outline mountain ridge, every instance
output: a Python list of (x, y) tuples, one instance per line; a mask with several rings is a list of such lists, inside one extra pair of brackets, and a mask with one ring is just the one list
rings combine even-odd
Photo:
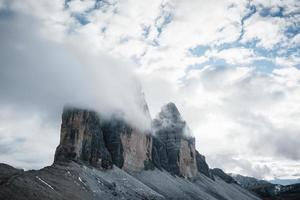
[(255, 193), (264, 199), (289, 200), (295, 200), (300, 199), (300, 183), (293, 184), (287, 185), (274, 184), (270, 182), (264, 180), (260, 180), (253, 177), (250, 177), (237, 174), (228, 174), (231, 175), (236, 182), (244, 188)]

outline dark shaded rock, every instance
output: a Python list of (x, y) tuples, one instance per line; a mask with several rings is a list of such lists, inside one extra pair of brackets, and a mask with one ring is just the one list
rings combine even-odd
[(168, 171), (169, 171), (168, 160), (167, 152), (166, 151), (166, 147), (164, 143), (158, 138), (157, 137), (153, 137), (152, 142), (153, 147), (152, 150), (152, 160), (155, 166), (159, 169), (164, 169)]
[(250, 177), (237, 174), (232, 174), (231, 176), (237, 181), (239, 185), (246, 189), (255, 193), (261, 197), (265, 199), (276, 199), (293, 200), (300, 199), (300, 184), (293, 184), (284, 186), (279, 184), (273, 184), (269, 182), (264, 180), (260, 180), (253, 177)]
[(177, 108), (174, 103), (169, 103), (164, 106), (163, 107), (157, 118), (153, 120), (153, 128), (155, 135), (153, 141), (153, 162), (158, 168), (162, 168), (166, 170), (175, 175), (182, 176), (191, 177), (195, 175), (197, 170), (196, 167), (195, 144), (194, 138), (187, 136), (188, 126), (187, 128), (186, 122), (182, 120), (181, 116)]
[(210, 169), (212, 173), (214, 176), (218, 176), (220, 178), (224, 181), (228, 183), (233, 183), (237, 184), (237, 183), (230, 175), (226, 174), (223, 170), (218, 168), (213, 168), (215, 169)]
[(129, 171), (138, 171), (145, 168), (144, 164), (146, 163), (149, 168), (149, 162), (151, 162), (152, 140), (148, 132), (142, 131), (129, 125), (128, 123), (119, 116), (115, 115), (108, 119), (101, 118), (97, 113), (87, 110), (72, 108), (68, 108), (64, 110), (62, 117), (61, 134), (61, 139), (55, 155), (55, 162), (71, 161), (84, 162), (97, 167), (110, 168), (114, 165)]
[(152, 168), (151, 156), (152, 146), (152, 138), (148, 132), (144, 132), (138, 129), (134, 128), (130, 126), (123, 120), (117, 117), (112, 117), (111, 119), (107, 120), (103, 123), (102, 128), (105, 143), (106, 147), (110, 153), (112, 158), (113, 163), (120, 168), (130, 171), (137, 171), (141, 170), (145, 168), (149, 169)]
[(288, 185), (284, 186), (276, 184), (264, 184), (260, 185), (257, 185), (248, 189), (264, 199), (292, 200), (296, 200), (300, 199), (300, 184), (296, 184)]
[(260, 185), (257, 185), (248, 189), (264, 199), (292, 200), (296, 200), (300, 199), (300, 184), (295, 184), (283, 186), (284, 185), (272, 184), (264, 184)]
[(91, 111), (73, 108), (65, 108), (63, 112), (62, 118), (61, 131), (61, 138), (60, 143), (56, 150), (55, 157), (55, 162), (62, 161), (81, 161), (86, 162), (94, 166), (102, 167), (107, 168), (112, 168), (112, 163), (111, 156), (106, 148), (101, 127), (100, 118), (95, 112)]
[(260, 199), (236, 184), (228, 184), (220, 180), (214, 181), (199, 173), (199, 180), (195, 182), (172, 176), (167, 171), (153, 170), (149, 170), (130, 174), (116, 167), (108, 170), (101, 170), (89, 165), (88, 167), (84, 164), (78, 164), (78, 162), (60, 162), (40, 170), (32, 170), (24, 172), (9, 179), (7, 183), (0, 185), (0, 199), (7, 200), (87, 200), (117, 200), (121, 199), (140, 200), (197, 200), (202, 199), (217, 200), (258, 200)]
[(107, 148), (110, 153), (113, 163), (120, 168), (122, 168), (124, 163), (124, 161), (123, 152), (124, 152), (122, 143), (121, 138), (121, 134), (130, 134), (131, 131), (129, 127), (122, 120), (115, 118), (115, 119), (107, 121), (104, 122), (102, 126), (103, 135), (104, 135), (105, 144)]
[(206, 164), (205, 156), (201, 155), (197, 150), (196, 152), (196, 157), (197, 167), (198, 171), (208, 177), (213, 179), (213, 177), (209, 169), (209, 167), (207, 163)]
[(17, 169), (13, 167), (6, 164), (0, 163), (0, 185), (7, 183), (10, 178), (14, 176), (18, 175), (24, 172), (25, 171), (21, 169)]
[(128, 199), (135, 200), (146, 199), (161, 200), (165, 199), (159, 194), (143, 184), (127, 173), (116, 167), (112, 169), (103, 171), (91, 166), (87, 167), (74, 162), (62, 163), (61, 163), (38, 170), (31, 170), (23, 173), (10, 179), (8, 183), (0, 185), (0, 199), (3, 200), (79, 200), (111, 200)]

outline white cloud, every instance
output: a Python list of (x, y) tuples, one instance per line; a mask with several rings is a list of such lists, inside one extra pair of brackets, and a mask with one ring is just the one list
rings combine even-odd
[(139, 100), (139, 83), (136, 79), (131, 63), (127, 60), (114, 57), (98, 49), (91, 48), (92, 41), (86, 39), (84, 35), (75, 34), (62, 41), (52, 40), (53, 35), (46, 39), (45, 35), (41, 35), (40, 28), (46, 28), (45, 26), (39, 27), (41, 21), (24, 14), (12, 13), (12, 17), (0, 19), (1, 63), (0, 83), (1, 96), (0, 105), (1, 109), (0, 138), (0, 160), (19, 167), (30, 168), (38, 168), (52, 163), (55, 147), (58, 143), (59, 134), (60, 114), (64, 105), (74, 105), (86, 108), (91, 108), (105, 115), (116, 110), (123, 111), (127, 120), (133, 125), (143, 129), (149, 128), (150, 122), (143, 113)]
[(87, 0), (83, 1), (79, 0), (73, 0), (68, 3), (68, 6), (71, 12), (78, 13), (84, 12), (88, 10), (93, 8), (95, 4), (95, 1), (93, 0)]
[(219, 51), (215, 50), (207, 52), (206, 55), (206, 56), (216, 58), (222, 59), (226, 60), (227, 63), (234, 65), (241, 65), (250, 64), (253, 60), (253, 59), (258, 57), (256, 56), (255, 56), (254, 52), (252, 49), (242, 48), (229, 48), (231, 49), (226, 49)]
[(280, 18), (262, 17), (260, 15), (256, 14), (255, 15), (245, 22), (245, 32), (243, 36), (242, 42), (247, 42), (255, 40), (259, 40), (258, 45), (259, 46), (268, 49), (270, 49), (280, 42), (284, 41), (286, 39), (284, 34), (285, 26), (286, 24), (285, 19)]
[[(59, 141), (59, 132), (57, 132), (60, 122), (50, 120), (44, 115), (39, 112), (29, 112), (21, 109), (17, 112), (13, 109), (6, 106), (1, 106), (0, 123), (0, 161), (17, 167), (27, 169), (38, 168), (52, 164), (56, 147)], [(48, 124), (44, 122), (48, 120)], [(57, 118), (60, 117), (58, 113)]]
[[(220, 155), (227, 154), (234, 156), (250, 158), (258, 154), (263, 157), (270, 157), (275, 160), (285, 158), (299, 160), (300, 152), (295, 148), (299, 144), (296, 139), (299, 135), (300, 127), (298, 123), (300, 117), (299, 112), (300, 108), (299, 103), (300, 93), (299, 80), (300, 82), (299, 70), (293, 67), (274, 70), (271, 75), (259, 75), (249, 68), (221, 69), (209, 67), (202, 70), (191, 71), (192, 75), (188, 78), (186, 87), (179, 91), (179, 95), (177, 100), (183, 107), (184, 116), (186, 117), (197, 138), (199, 149), (204, 152), (210, 158)], [(218, 166), (219, 164), (215, 159), (210, 160), (213, 166)], [(229, 165), (224, 169), (234, 171)], [(287, 166), (282, 161), (281, 165), (284, 169)], [(286, 176), (292, 172), (284, 172)], [(275, 173), (268, 163), (272, 173)], [(247, 175), (251, 175), (249, 171)]]

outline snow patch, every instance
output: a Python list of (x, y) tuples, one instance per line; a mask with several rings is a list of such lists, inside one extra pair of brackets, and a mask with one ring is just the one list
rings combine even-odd
[(41, 177), (36, 176), (37, 179), (47, 186), (53, 190), (55, 189), (49, 184), (40, 178)]
[(78, 179), (81, 183), (85, 185), (86, 184), (82, 181), (81, 177), (78, 177)]

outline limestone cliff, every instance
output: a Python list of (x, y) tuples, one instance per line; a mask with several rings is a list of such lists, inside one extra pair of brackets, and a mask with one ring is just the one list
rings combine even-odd
[(99, 117), (96, 112), (91, 111), (73, 108), (65, 108), (63, 112), (61, 128), (60, 143), (56, 150), (55, 157), (55, 162), (72, 160), (75, 161), (86, 162), (94, 166), (99, 167), (110, 168), (112, 165), (112, 159), (106, 147), (103, 135), (101, 128), (101, 122)]
[[(125, 121), (121, 115), (115, 114), (108, 118), (104, 118), (96, 112), (83, 109), (71, 108), (65, 108), (62, 116), (61, 133), (61, 139), (55, 155), (55, 162), (68, 161), (84, 162), (99, 168), (110, 169), (114, 165), (126, 171), (140, 171), (144, 169), (154, 169), (154, 167), (165, 170), (174, 175), (185, 177), (195, 177), (199, 171), (208, 177), (213, 178), (205, 161), (205, 157), (198, 153), (195, 148), (195, 139), (190, 136), (188, 127), (183, 119), (174, 103), (169, 103), (163, 107), (157, 118), (153, 120), (152, 133), (149, 131), (143, 131), (131, 125)], [(149, 118), (150, 116), (147, 105), (144, 101), (142, 108)]]
[(189, 177), (193, 177), (198, 173), (196, 160), (195, 139), (185, 133), (189, 130), (186, 123), (182, 118), (177, 108), (174, 103), (168, 103), (167, 105), (163, 106), (161, 112), (159, 113), (157, 118), (153, 120), (153, 126), (154, 134), (156, 138), (153, 143), (153, 160), (155, 165), (159, 168), (163, 168), (171, 173), (180, 176)]
[(64, 109), (62, 117), (61, 134), (61, 139), (55, 155), (55, 162), (72, 160), (79, 162), (86, 162), (94, 166), (104, 168), (111, 168), (113, 164), (128, 171), (139, 171), (145, 168), (145, 164), (151, 159), (152, 141), (149, 134), (131, 126), (125, 122), (122, 118), (115, 116), (108, 119), (102, 117), (98, 114), (92, 111), (73, 108)]
[(127, 124), (124, 120), (116, 118), (112, 118), (104, 122), (102, 126), (102, 132), (103, 130), (105, 144), (111, 155), (113, 163), (119, 167), (127, 171), (137, 171), (141, 170), (145, 168), (145, 164), (151, 160), (152, 140), (149, 132), (144, 132)]

